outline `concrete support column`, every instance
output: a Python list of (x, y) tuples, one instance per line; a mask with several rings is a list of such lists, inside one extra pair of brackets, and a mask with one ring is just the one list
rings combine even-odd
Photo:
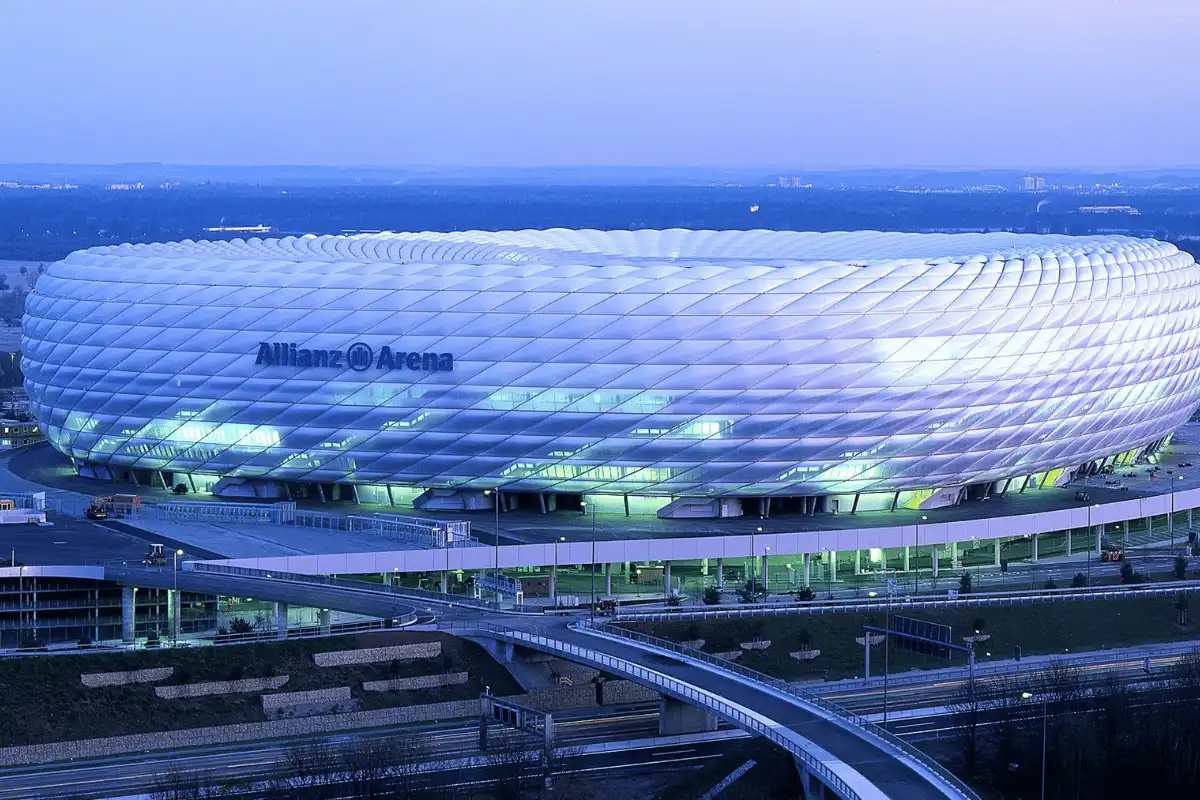
[(853, 570), (853, 575), (861, 575), (861, 551), (857, 549), (853, 551), (854, 555)]
[(1153, 531), (1152, 521), (1152, 517), (1147, 516), (1146, 521), (1146, 528), (1149, 542), (1154, 540), (1150, 537)]
[(935, 545), (931, 547), (932, 576), (934, 579), (938, 579), (941, 550), (942, 549), (940, 545)]
[(809, 588), (811, 579), (811, 554), (805, 553), (803, 556), (803, 584), (804, 588)]
[(701, 573), (704, 577), (709, 575), (709, 559), (704, 557), (701, 561)]
[(829, 568), (830, 582), (837, 582), (837, 550), (829, 550)]
[(1068, 557), (1071, 555), (1072, 545), (1072, 530), (1068, 528), (1066, 531), (1065, 540), (1065, 553)]
[[(1126, 541), (1128, 540), (1129, 534), (1129, 521), (1125, 520), (1123, 523), (1123, 534)], [(1102, 534), (1103, 526), (1097, 526)]]
[(824, 800), (825, 796), (825, 791), (824, 786), (817, 777), (812, 774), (804, 763), (798, 759), (795, 761), (800, 780), (803, 800)]
[(664, 579), (664, 593), (667, 597), (671, 594), (672, 586), (671, 561), (664, 561), (664, 569), (663, 573)]
[(440, 576), (441, 592), (444, 594), (448, 594), (450, 590), (449, 582), (450, 578), (448, 571), (442, 571)]
[(177, 640), (181, 632), (181, 610), (180, 593), (176, 590), (168, 590), (168, 619), (170, 634), (172, 640)]
[(605, 594), (611, 596), (613, 592), (612, 587), (612, 563), (604, 563), (605, 587)]
[(1102, 549), (1103, 526), (1097, 526), (1095, 533), (1095, 552), (1100, 553)]
[(327, 609), (321, 609), (319, 616), (320, 626), (322, 634), (329, 634), (331, 631), (331, 612)]
[(718, 720), (699, 708), (673, 699), (663, 698), (660, 702), (659, 729), (659, 736), (670, 736), (690, 733), (711, 732), (716, 731)]
[(769, 574), (768, 573), (769, 566), (768, 565), (768, 556), (764, 554), (761, 558), (761, 568), (760, 572), (761, 576), (761, 582), (765, 591), (767, 591)]
[(122, 618), (122, 641), (128, 643), (135, 641), (135, 611), (136, 589), (131, 587), (122, 587), (122, 604), (121, 608)]
[(910, 546), (903, 546), (903, 571), (905, 572), (910, 571)]
[(288, 622), (288, 603), (275, 602), (273, 612), (275, 631), (275, 638), (281, 640), (287, 638)]
[(1033, 563), (1038, 562), (1039, 552), (1039, 543), (1040, 535), (1035, 533), (1032, 538), (1032, 554), (1031, 558)]
[(994, 566), (999, 567), (1001, 562), (1001, 552), (1002, 544), (1001, 537), (996, 537), (994, 540)]
[(549, 598), (552, 604), (557, 604), (557, 565), (552, 565), (549, 577)]
[(950, 566), (952, 569), (957, 568), (959, 559), (958, 552), (958, 542), (950, 542)]
[(624, 577), (624, 583), (628, 586), (631, 582), (631, 569), (629, 561), (624, 561), (622, 568), (622, 573)]
[(718, 558), (716, 561), (716, 585), (718, 589), (724, 589), (724, 571), (723, 573), (724, 562), (723, 558)]

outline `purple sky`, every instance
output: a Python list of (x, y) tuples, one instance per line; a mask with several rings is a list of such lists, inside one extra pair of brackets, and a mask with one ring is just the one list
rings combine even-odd
[(501, 0), (114, 0), (110, 1), (0, 0), (0, 162), (80, 162), (161, 161), (173, 163), (486, 166), (593, 165), (793, 166), (797, 167), (906, 166), (1090, 167), (1199, 165), (1200, 81), (1194, 71), (1200, 4), (1183, 0)]

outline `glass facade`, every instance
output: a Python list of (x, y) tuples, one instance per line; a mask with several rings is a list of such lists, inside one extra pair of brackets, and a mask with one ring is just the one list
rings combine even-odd
[(26, 386), (41, 427), (54, 446), (80, 462), (241, 478), (605, 494), (782, 496), (919, 490), (1045, 473), (1157, 442), (1189, 418), (1200, 401), (1200, 267), (1171, 244), (1121, 237), (946, 234), (551, 230), (545, 231), (384, 234), (104, 247), (78, 252), (51, 267), (28, 299), (22, 348)]

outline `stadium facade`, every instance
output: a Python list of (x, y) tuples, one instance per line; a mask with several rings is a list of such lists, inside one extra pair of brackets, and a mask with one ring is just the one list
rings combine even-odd
[(49, 268), (28, 299), (22, 347), (27, 392), (46, 437), (86, 475), (211, 489), (223, 495), (347, 491), (364, 500), (408, 492), (422, 508), (490, 505), (485, 489), (564, 508), (586, 495), (671, 516), (729, 515), (767, 498), (813, 510), (937, 505), (1093, 470), (1159, 446), (1200, 404), (1200, 267), (1171, 244), (1118, 236), (1072, 237), (1042, 235), (552, 230), (507, 232), (408, 233), (103, 247), (77, 252)]

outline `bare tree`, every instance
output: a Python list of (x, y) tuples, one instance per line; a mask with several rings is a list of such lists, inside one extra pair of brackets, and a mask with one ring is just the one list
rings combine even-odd
[(500, 746), (489, 751), (486, 755), (489, 776), (494, 786), (491, 796), (498, 800), (521, 800), (534, 791), (540, 791), (545, 781), (546, 772), (542, 760), (542, 755), (537, 748), (530, 746), (531, 742), (507, 737)]
[(308, 798), (319, 800), (335, 797), (336, 792), (334, 786), (338, 764), (326, 749), (315, 743), (299, 743), (287, 749), (286, 753), (287, 769), (280, 781), (282, 787)]
[(382, 797), (397, 798), (409, 798), (415, 793), (419, 766), (426, 751), (420, 739), (414, 735), (409, 734), (359, 740), (341, 751), (339, 758), (344, 779), (348, 783), (351, 797), (361, 800), (375, 800)]
[(949, 706), (954, 720), (954, 732), (961, 746), (964, 762), (969, 773), (973, 775), (979, 766), (981, 742), (981, 727), (986, 704), (979, 690), (972, 691), (969, 685), (964, 684), (955, 693)]

